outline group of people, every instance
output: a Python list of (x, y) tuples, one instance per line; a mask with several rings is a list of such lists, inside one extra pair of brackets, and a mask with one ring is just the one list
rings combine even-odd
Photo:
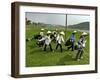
[(76, 36), (75, 36), (77, 32), (78, 31), (73, 31), (70, 37), (65, 41), (64, 38), (65, 33), (62, 31), (58, 33), (59, 32), (55, 31), (50, 32), (52, 31), (47, 31), (46, 35), (44, 35), (44, 29), (41, 29), (40, 34), (38, 34), (42, 37), (40, 38), (39, 36), (38, 41), (38, 43), (36, 43), (40, 46), (42, 42), (42, 44), (41, 48), (42, 46), (45, 52), (47, 50), (47, 46), (51, 47), (49, 48), (51, 49), (49, 50), (54, 52), (54, 49), (52, 49), (52, 44), (51, 43), (53, 40), (55, 44), (56, 43), (55, 51), (56, 50), (57, 50), (59, 46), (61, 52), (63, 52), (63, 48), (61, 47), (63, 47), (62, 45), (64, 42), (65, 46), (67, 46), (67, 50), (71, 49), (72, 51), (77, 50), (77, 53), (75, 57), (76, 60), (80, 60), (82, 58), (84, 51), (86, 41), (85, 38), (87, 35), (87, 34), (88, 33), (84, 32), (81, 34), (79, 39), (77, 43), (76, 40)]
[[(74, 31), (68, 40), (67, 39), (66, 46), (68, 46), (68, 51), (71, 47), (72, 49), (72, 51), (77, 50), (77, 53), (75, 59), (78, 60), (82, 59), (83, 57), (84, 50), (86, 43), (86, 39), (85, 39), (87, 35), (87, 33), (85, 32), (82, 33), (79, 38), (78, 42), (75, 44), (76, 39), (75, 38), (76, 31)], [(67, 45), (68, 41), (70, 44)]]
[(64, 44), (65, 40), (64, 42), (64, 37), (63, 37), (65, 34), (62, 30), (58, 35), (57, 31), (52, 31), (54, 32), (48, 31), (47, 32), (46, 36), (44, 36), (44, 32), (42, 31), (45, 29), (41, 29), (40, 35), (43, 37), (37, 41), (41, 42), (39, 43), (44, 42), (44, 51), (46, 51), (47, 46), (49, 46), (51, 51), (54, 51), (52, 48), (51, 42), (54, 41), (54, 43), (58, 43), (56, 45), (56, 50), (57, 50), (59, 46), (61, 50), (61, 53), (63, 51), (62, 46), (62, 41)]

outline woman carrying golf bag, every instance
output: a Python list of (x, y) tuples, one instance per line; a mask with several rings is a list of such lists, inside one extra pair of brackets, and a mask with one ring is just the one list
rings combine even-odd
[(75, 37), (76, 31), (74, 31), (70, 37), (69, 39), (70, 43), (69, 47), (68, 45), (68, 51), (71, 47), (72, 51), (74, 51), (74, 49)]
[(80, 61), (78, 60), (82, 59), (83, 53), (84, 53), (85, 43), (86, 43), (85, 36), (88, 34), (86, 33), (84, 31), (80, 37), (79, 41), (78, 42), (78, 46), (77, 44), (78, 47), (77, 49), (76, 60)]

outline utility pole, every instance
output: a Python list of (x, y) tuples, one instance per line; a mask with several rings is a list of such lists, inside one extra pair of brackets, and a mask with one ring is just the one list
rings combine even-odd
[(67, 15), (66, 13), (65, 24), (65, 41), (67, 38)]

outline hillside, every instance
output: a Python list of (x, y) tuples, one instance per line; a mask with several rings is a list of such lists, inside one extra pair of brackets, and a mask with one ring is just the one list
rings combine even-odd
[(85, 30), (89, 30), (89, 22), (84, 22), (82, 23), (81, 23), (73, 25), (68, 26), (68, 28), (75, 29)]
[[(47, 29), (51, 28), (56, 29), (57, 28), (58, 29), (65, 28), (65, 26), (61, 25), (56, 25), (43, 23), (39, 23), (33, 22), (32, 24), (36, 27), (37, 25), (37, 27), (41, 26), (41, 28), (49, 28)], [(73, 29), (86, 30), (88, 31), (89, 29), (89, 22), (84, 22), (77, 24), (73, 25), (69, 25), (68, 28)]]

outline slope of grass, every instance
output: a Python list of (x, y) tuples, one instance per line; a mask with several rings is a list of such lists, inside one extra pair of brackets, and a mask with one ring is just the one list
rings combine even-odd
[(69, 28), (74, 29), (85, 30), (89, 30), (89, 24), (91, 23), (87, 22), (83, 22), (78, 24), (68, 26)]
[[(31, 41), (27, 42), (26, 43), (26, 67), (42, 66), (51, 66), (66, 65), (74, 65), (85, 64), (89, 64), (89, 36), (85, 39), (87, 40), (86, 47), (84, 50), (84, 54), (83, 56), (84, 58), (82, 60), (78, 61), (74, 60), (76, 59), (71, 58), (76, 55), (77, 51), (75, 51), (67, 50), (67, 48), (64, 44), (63, 42), (62, 46), (63, 44), (63, 51), (61, 54), (59, 47), (57, 51), (56, 49), (55, 51), (56, 43), (52, 42), (52, 46), (54, 50), (54, 52), (51, 52), (49, 48), (50, 47), (47, 47), (47, 51), (43, 51), (43, 48), (38, 47), (36, 44), (36, 40)], [(41, 26), (36, 27), (32, 25), (27, 25), (26, 28), (26, 38), (32, 38), (33, 36), (34, 35), (39, 33), (41, 28)], [(65, 37), (64, 35), (65, 40), (71, 35), (72, 31), (70, 30), (66, 30), (66, 35)], [(77, 42), (81, 33), (82, 32), (77, 32), (76, 37), (76, 42)], [(57, 31), (61, 31), (64, 30), (63, 31), (66, 29), (64, 29), (59, 28), (61, 29)], [(49, 29), (51, 28), (48, 29), (52, 31), (53, 30), (55, 29), (53, 28)], [(44, 31), (47, 32), (47, 30)]]

